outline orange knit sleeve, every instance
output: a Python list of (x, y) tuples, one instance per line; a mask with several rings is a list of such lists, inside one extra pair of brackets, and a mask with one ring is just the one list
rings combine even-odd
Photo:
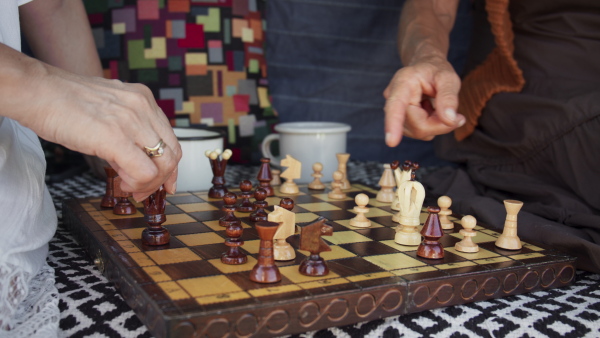
[(459, 105), (458, 112), (466, 116), (466, 123), (455, 131), (455, 138), (460, 141), (466, 138), (473, 132), (484, 107), (489, 99), (495, 94), (501, 92), (517, 92), (521, 91), (525, 83), (522, 72), (513, 56), (514, 48), (514, 35), (508, 9), (509, 0), (486, 0), (486, 9), (494, 38), (496, 46), (481, 65), (477, 67), (464, 78), (459, 95)]

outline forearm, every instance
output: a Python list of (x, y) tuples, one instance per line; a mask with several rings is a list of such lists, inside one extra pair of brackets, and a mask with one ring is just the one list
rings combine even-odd
[(401, 59), (404, 65), (410, 65), (421, 60), (433, 57), (439, 57), (446, 58), (449, 46), (449, 35), (454, 24), (459, 0), (408, 0), (403, 7), (399, 28), (398, 39), (399, 50)]
[(102, 76), (102, 69), (85, 10), (81, 0), (35, 0), (20, 7), (21, 25), (28, 42), (37, 58), (49, 64), (80, 75), (97, 76)]

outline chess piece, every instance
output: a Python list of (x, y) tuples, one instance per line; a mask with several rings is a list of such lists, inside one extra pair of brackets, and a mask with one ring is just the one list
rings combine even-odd
[(207, 150), (204, 155), (209, 158), (213, 176), (212, 182), (213, 186), (209, 189), (208, 196), (211, 198), (222, 198), (228, 190), (225, 186), (226, 181), (225, 180), (224, 175), (227, 163), (233, 152), (227, 148), (222, 154), (220, 148), (213, 151)]
[(273, 178), (270, 167), (270, 158), (261, 158), (261, 165), (258, 174), (257, 179), (259, 182), (259, 187), (265, 190), (268, 196), (274, 196), (275, 192), (271, 185), (271, 182)]
[(378, 183), (381, 188), (378, 192), (376, 196), (376, 200), (380, 202), (387, 203), (392, 203), (395, 197), (393, 189), (396, 185), (396, 184), (390, 164), (383, 164), (384, 171)]
[(343, 178), (343, 173), (339, 171), (335, 171), (333, 174), (333, 182), (331, 183), (332, 187), (332, 191), (328, 193), (328, 197), (331, 199), (341, 200), (346, 198), (346, 194), (342, 191), (341, 187), (343, 184), (342, 180)]
[(514, 200), (504, 200), (504, 204), (507, 212), (503, 233), (499, 236), (495, 243), (495, 245), (501, 248), (509, 250), (517, 250), (522, 248), (521, 242), (517, 234), (517, 215), (523, 205), (523, 202)]
[(288, 168), (279, 176), (287, 180), (280, 186), (280, 192), (284, 194), (299, 194), (299, 188), (293, 180), (301, 178), (301, 163), (290, 155), (286, 155), (286, 158), (281, 160), (281, 166)]
[(237, 198), (235, 194), (231, 192), (227, 192), (223, 198), (224, 204), (221, 209), (221, 210), (225, 212), (225, 215), (219, 219), (219, 225), (223, 227), (227, 227), (231, 224), (236, 224), (241, 222), (234, 214), (237, 208), (235, 204), (237, 200)]
[(144, 209), (144, 220), (148, 223), (148, 227), (142, 231), (142, 244), (153, 246), (165, 245), (169, 243), (170, 239), (170, 232), (161, 225), (166, 221), (165, 209), (166, 207), (166, 191), (162, 185), (161, 185), (158, 190), (143, 201)]
[(416, 228), (420, 225), (420, 214), (425, 196), (425, 191), (423, 185), (415, 180), (415, 176), (414, 169), (411, 176), (411, 180), (403, 182), (399, 189), (401, 203), (400, 206), (400, 210), (397, 215), (397, 221), (401, 225), (396, 229), (395, 242), (402, 245), (407, 245), (409, 246), (421, 244), (421, 236)]
[(273, 254), (273, 238), (279, 226), (279, 223), (264, 221), (255, 223), (255, 227), (260, 239), (260, 245), (258, 259), (256, 264), (251, 271), (249, 276), (250, 280), (259, 283), (275, 283), (281, 281), (281, 275), (275, 261)]
[(254, 211), (250, 214), (249, 218), (252, 222), (267, 221), (268, 216), (265, 210), (268, 206), (268, 202), (265, 200), (267, 196), (267, 192), (262, 188), (257, 188), (254, 194), (255, 201), (253, 205), (254, 205)]
[(356, 216), (350, 220), (349, 224), (352, 226), (362, 228), (366, 228), (371, 226), (371, 221), (366, 218), (365, 214), (369, 212), (369, 210), (366, 206), (369, 202), (369, 198), (365, 193), (361, 193), (355, 196), (355, 201), (357, 205), (353, 208), (354, 212), (356, 212)]
[(223, 198), (225, 204), (222, 208), (227, 214), (219, 220), (219, 225), (227, 227), (225, 233), (227, 237), (225, 241), (225, 245), (228, 246), (228, 251), (222, 254), (221, 258), (221, 262), (225, 264), (234, 265), (243, 264), (247, 262), (247, 255), (240, 251), (239, 247), (243, 245), (244, 241), (240, 239), (243, 233), (243, 228), (239, 219), (235, 217), (234, 213), (235, 211), (236, 197), (235, 193), (227, 192)]
[(324, 222), (328, 221), (323, 217), (319, 217), (315, 221), (300, 225), (301, 228), (299, 249), (309, 251), (310, 255), (306, 259), (302, 261), (299, 267), (299, 272), (304, 275), (311, 276), (324, 276), (329, 273), (329, 269), (324, 259), (320, 256), (320, 252), (331, 251), (331, 248), (323, 240), (320, 236), (331, 236), (333, 233), (333, 228)]
[(410, 180), (412, 171), (414, 169), (416, 170), (419, 166), (417, 162), (415, 167), (412, 161), (406, 160), (400, 167), (399, 161), (392, 162), (391, 167), (393, 170), (397, 186), (397, 193), (392, 202), (391, 209), (398, 211), (400, 210), (400, 196), (398, 194), (399, 189), (403, 182)]
[(272, 178), (273, 177), (270, 183), (271, 186), (279, 186), (281, 185), (281, 181), (280, 177), (281, 171), (277, 169), (273, 169), (271, 170), (272, 174)]
[(241, 201), (236, 207), (236, 211), (246, 213), (252, 212), (254, 210), (254, 206), (250, 199), (253, 195), (251, 191), (253, 187), (251, 181), (247, 180), (243, 180), (240, 184), (239, 188), (240, 188), (241, 192), (239, 194)]
[(429, 214), (420, 233), (423, 237), (423, 240), (420, 244), (417, 250), (417, 256), (429, 259), (440, 259), (444, 257), (444, 252), (443, 247), (439, 241), (439, 240), (444, 234), (440, 223), (438, 214), (441, 208), (429, 206), (427, 210)]
[(296, 229), (295, 220), (295, 213), (291, 211), (294, 207), (294, 201), (290, 198), (283, 198), (280, 202), (279, 206), (274, 206), (274, 211), (268, 214), (268, 221), (279, 223), (280, 225), (274, 236), (274, 256), (276, 261), (288, 261), (293, 259), (297, 256), (294, 249), (288, 242), (287, 244), (286, 239), (294, 234)]
[(129, 192), (124, 192), (121, 188), (122, 177), (118, 176), (114, 178), (113, 193), (117, 201), (117, 202), (113, 208), (113, 213), (117, 215), (129, 215), (136, 214), (137, 210), (133, 203), (128, 199), (133, 195)]
[(442, 228), (442, 229), (446, 230), (453, 229), (454, 227), (454, 223), (448, 219), (448, 216), (452, 214), (452, 211), (449, 209), (452, 203), (452, 201), (450, 197), (446, 196), (442, 196), (440, 197), (439, 197), (437, 202), (439, 207), (440, 207), (439, 218)]
[(325, 185), (321, 182), (321, 178), (323, 177), (322, 171), (323, 169), (323, 165), (319, 162), (315, 162), (312, 167), (313, 171), (312, 177), (314, 177), (314, 180), (308, 184), (308, 188), (314, 190), (323, 190), (325, 189)]
[(351, 155), (348, 153), (338, 153), (336, 155), (338, 162), (338, 171), (342, 172), (343, 176), (341, 181), (342, 181), (341, 189), (346, 190), (351, 189), (351, 185), (348, 179), (347, 178), (347, 164)]
[(473, 242), (472, 237), (476, 236), (477, 233), (473, 230), (476, 225), (476, 220), (472, 215), (468, 215), (461, 218), (461, 223), (463, 228), (459, 232), (463, 237), (463, 239), (455, 244), (455, 248), (457, 251), (469, 253), (474, 253), (479, 251), (479, 246)]
[(113, 168), (109, 166), (105, 166), (104, 169), (107, 177), (106, 180), (106, 187), (105, 194), (101, 201), (101, 208), (113, 208), (117, 202), (117, 200), (114, 196), (114, 179), (118, 176), (116, 172)]

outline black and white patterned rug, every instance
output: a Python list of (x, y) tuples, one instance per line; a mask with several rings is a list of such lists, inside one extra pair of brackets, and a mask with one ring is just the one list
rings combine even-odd
[[(297, 335), (293, 337), (600, 337), (600, 275), (578, 271), (573, 286), (439, 309), (408, 315), (392, 317), (365, 323)], [(151, 335), (108, 280), (98, 272), (82, 247), (77, 244), (73, 237), (62, 225), (61, 201), (65, 198), (99, 196), (104, 195), (104, 183), (87, 172), (59, 183), (50, 184), (49, 188), (57, 209), (59, 220), (58, 230), (50, 245), (49, 263), (55, 269), (57, 287), (60, 293), (61, 322), (60, 327), (62, 337), (151, 337)], [(382, 164), (350, 162), (348, 166), (349, 176), (353, 181), (376, 187), (382, 171)], [(258, 167), (228, 166), (226, 179), (229, 183), (248, 178), (242, 174), (258, 172)]]

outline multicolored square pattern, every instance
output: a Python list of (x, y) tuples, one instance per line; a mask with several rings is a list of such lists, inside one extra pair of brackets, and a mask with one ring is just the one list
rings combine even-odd
[(106, 78), (119, 79), (126, 82), (137, 82), (145, 84), (152, 90), (159, 105), (175, 126), (205, 125), (222, 129), (227, 135), (226, 140), (233, 153), (232, 160), (240, 163), (257, 162), (260, 156), (258, 152), (260, 142), (271, 130), (277, 119), (269, 98), (264, 49), (266, 23), (263, 18), (265, 0), (84, 0)]

